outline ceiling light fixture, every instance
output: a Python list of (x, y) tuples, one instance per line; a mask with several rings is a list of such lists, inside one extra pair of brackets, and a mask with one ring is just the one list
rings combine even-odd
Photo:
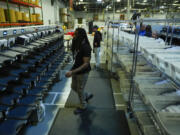
[(173, 2), (175, 3), (179, 3), (179, 1), (177, 0), (175, 1)]
[(117, 0), (117, 2), (121, 2), (121, 0)]
[(164, 6), (160, 6), (160, 9), (164, 9), (166, 7)]
[(102, 0), (97, 0), (97, 2), (102, 2)]
[(180, 4), (173, 4), (171, 5), (178, 6), (180, 5)]
[(83, 2), (83, 0), (79, 0), (82, 2)]

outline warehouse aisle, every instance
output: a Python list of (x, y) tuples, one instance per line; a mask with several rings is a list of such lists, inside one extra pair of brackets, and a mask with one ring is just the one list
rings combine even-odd
[(61, 135), (59, 134), (68, 135), (121, 135), (130, 135), (128, 126), (126, 118), (124, 111), (117, 111), (115, 110), (114, 101), (110, 84), (110, 81), (107, 73), (98, 71), (92, 70), (89, 75), (89, 76), (85, 89), (90, 92), (94, 93), (94, 97), (90, 102), (87, 111), (80, 115), (74, 115), (73, 112), (76, 106), (79, 102), (77, 97), (73, 91), (72, 90), (67, 101), (64, 109), (60, 109), (58, 113), (55, 121), (49, 134), (50, 135)]

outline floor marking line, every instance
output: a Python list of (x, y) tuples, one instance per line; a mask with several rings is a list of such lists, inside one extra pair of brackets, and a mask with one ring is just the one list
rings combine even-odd
[(47, 94), (68, 94), (70, 92), (47, 92)]
[(122, 93), (112, 93), (115, 95), (122, 95)]
[(54, 104), (56, 98), (58, 94), (56, 93), (51, 103), (52, 104)]
[(125, 104), (117, 104), (115, 105), (116, 107), (127, 106)]
[(64, 106), (64, 104), (54, 104), (44, 103), (44, 105), (51, 106), (55, 106), (53, 105), (58, 106)]

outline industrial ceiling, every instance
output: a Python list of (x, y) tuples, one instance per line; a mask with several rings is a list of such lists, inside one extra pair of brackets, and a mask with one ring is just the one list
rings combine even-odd
[[(131, 11), (132, 10), (147, 10), (145, 11), (152, 10), (159, 10), (157, 11), (164, 10), (162, 11), (169, 10), (180, 11), (180, 0), (129, 0), (130, 2)], [(113, 9), (113, 0), (73, 0), (73, 7), (75, 11), (85, 11), (89, 12), (93, 11), (100, 11), (104, 9), (107, 11), (112, 11)], [(118, 11), (125, 11), (127, 10), (128, 0), (114, 0), (115, 4), (116, 13)], [(62, 0), (60, 1), (64, 1), (67, 5), (69, 4), (69, 0)]]

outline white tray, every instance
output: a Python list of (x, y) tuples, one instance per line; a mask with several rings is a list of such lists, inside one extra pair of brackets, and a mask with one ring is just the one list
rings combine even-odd
[(174, 114), (170, 113), (161, 112), (157, 114), (157, 118), (158, 118), (161, 124), (161, 125), (165, 131), (168, 135), (179, 135), (180, 133), (180, 113), (172, 113)]

